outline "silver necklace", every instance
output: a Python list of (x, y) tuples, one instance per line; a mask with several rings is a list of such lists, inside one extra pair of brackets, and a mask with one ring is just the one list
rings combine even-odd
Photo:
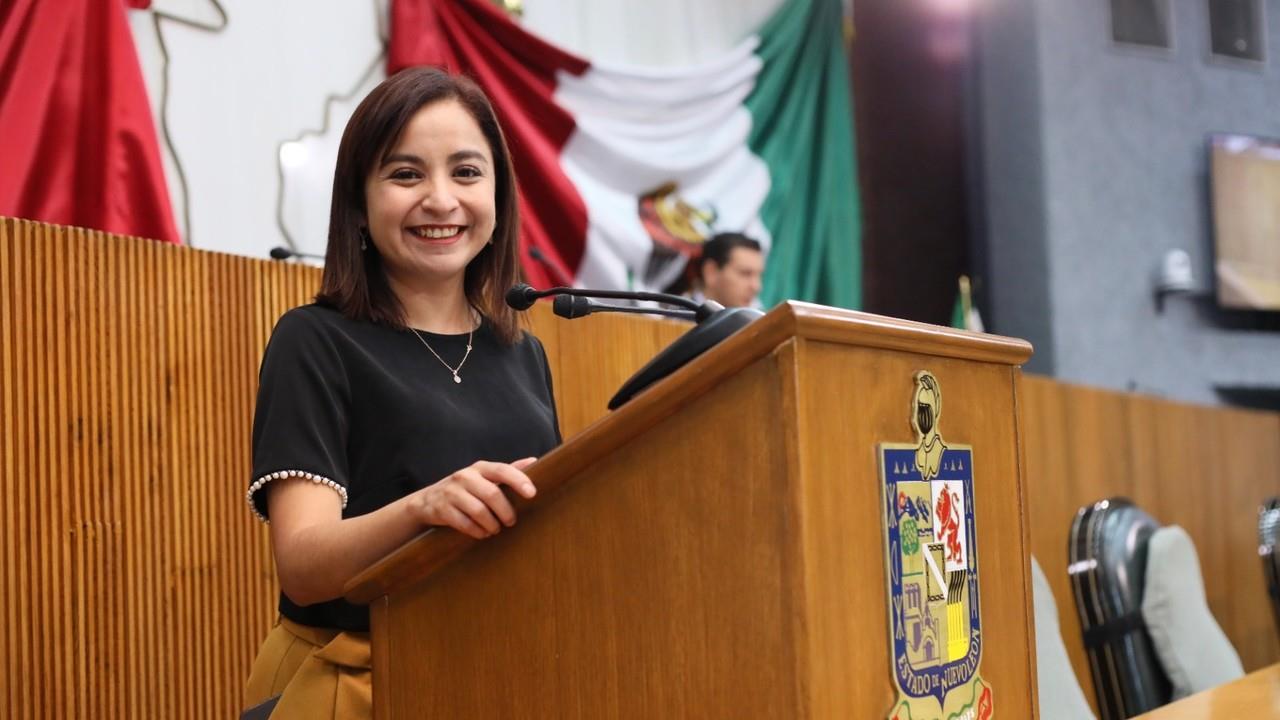
[(465, 352), (463, 357), (456, 368), (451, 366), (434, 350), (417, 329), (410, 327), (415, 335), (440, 363), (446, 367), (451, 373), (455, 383), (462, 383), (459, 373), (468, 358), (472, 348), (472, 341), (475, 327), (468, 334), (468, 338)]

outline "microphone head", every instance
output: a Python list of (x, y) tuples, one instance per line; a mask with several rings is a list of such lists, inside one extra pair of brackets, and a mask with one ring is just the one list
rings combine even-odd
[(531, 286), (526, 283), (518, 283), (510, 288), (507, 292), (505, 298), (507, 304), (512, 308), (519, 311), (527, 310), (533, 305), (537, 298), (537, 291)]
[(270, 249), (269, 254), (272, 259), (281, 260), (288, 259), (294, 255), (293, 251), (284, 247), (278, 246)]
[(553, 301), (553, 311), (557, 316), (569, 319), (574, 319), (588, 315), (593, 312), (595, 304), (589, 298), (564, 295), (557, 295)]

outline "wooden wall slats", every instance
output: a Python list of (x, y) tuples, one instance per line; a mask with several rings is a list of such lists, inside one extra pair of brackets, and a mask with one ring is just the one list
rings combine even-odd
[[(29, 320), (23, 306), (14, 301), (11, 305), (11, 336), (15, 341), (2, 343), (11, 349), (12, 364), (4, 382), (12, 394), (13, 410), (6, 416), (7, 436), (11, 437), (12, 473), (8, 484), (10, 503), (15, 509), (13, 521), (13, 545), (6, 547), (7, 565), (16, 568), (12, 597), (18, 599), (15, 614), (13, 668), (33, 668), (35, 660), (31, 637), (34, 607), (26, 598), (26, 590), (32, 583), (31, 554), (20, 549), (33, 543), (29, 482), (22, 481), (27, 466), (34, 429), (32, 416), (29, 412), (30, 360)], [(10, 254), (12, 262), (10, 268), (12, 280), (9, 296), (16, 299), (20, 287), (23, 291), (31, 289), (26, 279), (30, 256), (14, 245)], [(15, 675), (13, 693), (15, 708), (32, 707), (36, 704), (35, 684), (29, 676)]]
[[(100, 488), (92, 487), (83, 493), (74, 493), (69, 497), (72, 517), (70, 523), (71, 553), (76, 589), (72, 636), (83, 638), (84, 652), (69, 658), (75, 665), (75, 682), (80, 687), (96, 691), (101, 689), (96, 677), (90, 675), (89, 660), (103, 656), (105, 648), (100, 636), (111, 628), (99, 614), (104, 600), (110, 600), (112, 593), (102, 591), (103, 585), (96, 569), (104, 564), (99, 549), (109, 551), (103, 528), (92, 523), (103, 500)], [(87, 454), (82, 440), (80, 419), (86, 412), (88, 383), (85, 372), (85, 337), (80, 331), (82, 308), (73, 303), (66, 312), (67, 323), (62, 332), (67, 341), (67, 355), (72, 371), (58, 373), (64, 379), (68, 405), (59, 415), (69, 436), (68, 473), (71, 478), (87, 477)], [(69, 286), (79, 292), (85, 269), (81, 263), (69, 263)], [(72, 695), (76, 716), (87, 716), (89, 712), (89, 698), (87, 692)], [(79, 233), (72, 233), (58, 241), (63, 247)]]
[[(130, 545), (129, 539), (121, 536), (121, 529), (128, 526), (118, 519), (130, 516), (120, 500), (130, 493), (109, 491), (106, 483), (92, 480), (105, 477), (113, 465), (111, 453), (117, 450), (103, 442), (106, 428), (102, 422), (101, 409), (113, 407), (112, 394), (127, 384), (111, 382), (113, 365), (120, 353), (96, 329), (104, 327), (105, 289), (110, 283), (105, 281), (103, 263), (108, 254), (103, 243), (89, 243), (87, 231), (78, 231), (77, 240), (85, 259), (77, 279), (79, 287), (89, 291), (90, 301), (81, 305), (77, 334), (82, 339), (80, 396), (86, 401), (76, 414), (76, 421), (82, 429), (80, 438), (85, 460), (82, 473), (75, 476), (87, 488), (95, 488), (98, 501), (90, 511), (104, 538), (111, 541), (100, 562), (88, 561), (86, 588), (101, 600), (88, 603), (93, 623), (100, 634), (99, 646), (92, 656), (104, 658), (111, 669), (120, 668), (126, 663), (127, 637), (124, 632), (130, 570), (122, 560)], [(110, 713), (123, 713), (125, 708), (121, 697), (127, 686), (119, 686), (91, 670), (92, 665), (86, 662), (85, 713), (96, 710), (93, 695), (99, 695), (98, 706), (108, 708)], [(86, 551), (92, 550), (92, 543), (87, 543)]]
[[(10, 254), (13, 250), (8, 227), (0, 223), (0, 500), (0, 562), (0, 597), (17, 598), (16, 562), (12, 554), (16, 544), (16, 530), (14, 494), (14, 422), (16, 416), (12, 384), (14, 362), (12, 358), (14, 331), (10, 315), (12, 311), (11, 292), (13, 284)], [(12, 652), (18, 645), (13, 638), (18, 627), (16, 618), (19, 602), (9, 602), (0, 616), (0, 670), (0, 711), (6, 716), (12, 716), (14, 709), (12, 680), (17, 672), (11, 668)]]
[[(155, 561), (161, 554), (159, 531), (162, 523), (155, 516), (154, 495), (149, 491), (159, 476), (158, 464), (162, 454), (158, 436), (150, 431), (156, 426), (157, 397), (166, 386), (156, 364), (160, 357), (159, 334), (152, 329), (140, 338), (131, 337), (112, 352), (113, 358), (107, 363), (109, 374), (102, 379), (111, 385), (109, 423), (117, 428), (126, 418), (121, 409), (122, 391), (127, 387), (137, 400), (137, 411), (129, 416), (129, 430), (141, 443), (112, 443), (130, 454), (115, 456), (116, 466), (145, 468), (140, 476), (119, 478), (119, 482), (130, 484), (125, 492), (121, 520), (126, 530), (123, 541), (127, 546), (125, 572), (128, 584), (128, 625), (122, 638), (128, 644), (129, 634), (135, 634), (134, 642), (127, 645), (129, 677), (153, 675), (157, 672), (157, 661), (165, 656), (158, 629), (164, 626), (154, 600)], [(101, 275), (107, 288), (103, 294), (104, 306), (112, 311), (123, 306), (135, 313), (138, 328), (150, 329), (161, 328), (159, 248), (148, 248), (140, 253), (115, 253), (103, 243), (93, 243), (109, 258), (122, 255), (132, 261), (127, 267), (108, 262), (110, 269)], [(129, 690), (126, 709), (146, 716), (160, 713), (156, 703), (163, 699), (163, 688), (149, 687), (144, 682), (126, 683)], [(115, 294), (117, 284), (108, 279), (114, 277), (131, 277), (152, 279), (124, 285), (131, 292), (127, 303)], [(115, 360), (126, 347), (141, 347), (142, 353), (122, 369)], [(103, 315), (101, 323), (111, 325), (110, 315)], [(145, 518), (144, 522), (128, 522), (127, 518)]]
[[(18, 473), (29, 478), (28, 468), (34, 466), (39, 432), (37, 412), (31, 408), (34, 397), (42, 392), (34, 386), (38, 381), (35, 375), (34, 348), (39, 344), (34, 335), (30, 306), (21, 308), (18, 332), (22, 343), (18, 348), (19, 405), (20, 440)], [(39, 530), (40, 520), (35, 503), (35, 483), (19, 482), (18, 491), (21, 500), (19, 544), (31, 547), (40, 543)], [(23, 666), (37, 668), (42, 659), (36, 652), (33, 630), (39, 621), (38, 613), (43, 609), (24, 598), (31, 612), (26, 619)], [(24, 553), (22, 557), (24, 579), (18, 593), (28, 595), (31, 587), (40, 583), (39, 555), (28, 556)], [(34, 296), (38, 290), (31, 280), (31, 264), (38, 259), (33, 253), (19, 253), (17, 270), (22, 289)], [(44, 688), (33, 685), (29, 689), (32, 706), (39, 707), (48, 704)], [(48, 668), (38, 668), (46, 672)]]
[[(320, 279), (318, 269), (203, 252), (96, 232), (0, 218), (0, 570), (0, 718), (226, 718), (238, 713), (249, 664), (275, 617), (276, 584), (266, 532), (244, 506), (252, 415), (260, 354), (279, 315), (311, 299)], [(1186, 526), (1199, 548), (1210, 605), (1249, 670), (1280, 660), (1280, 641), (1266, 608), (1253, 524), (1256, 505), (1267, 494), (1280, 493), (1280, 415), (1184, 405), (1027, 377), (1022, 384), (1032, 546), (1055, 591), (1065, 641), (1082, 684), (1092, 693), (1066, 573), (1066, 532), (1077, 507), (1109, 495), (1128, 495), (1162, 521)], [(643, 363), (685, 329), (682, 324), (616, 316), (594, 316), (570, 326), (539, 305), (530, 315), (551, 361), (562, 428), (567, 438), (604, 415), (607, 398)]]
[(275, 584), (264, 529), (249, 517), (242, 498), (248, 471), (248, 434), (259, 355), (275, 319), (286, 308), (308, 300), (318, 271), (188, 250), (90, 231), (0, 219), (0, 491), (5, 499), (0, 510), (0, 584), (7, 602), (0, 616), (0, 717), (224, 718), (240, 710), (242, 685), (254, 652), (274, 617)]
[[(0, 223), (0, 501), (0, 592), (0, 597), (17, 599), (16, 563), (13, 553), (16, 548), (14, 486), (14, 424), (16, 413), (13, 395), (14, 362), (12, 358), (14, 332), (11, 318), (12, 308), (11, 294), (13, 285), (11, 254), (15, 248), (9, 237), (10, 227)], [(16, 616), (20, 603), (9, 601), (0, 617), (0, 712), (7, 717), (13, 716), (15, 708), (12, 680), (16, 677), (16, 671), (11, 667), (13, 650), (18, 647), (13, 636), (18, 629)]]
[[(33, 395), (39, 392), (35, 387), (33, 348), (38, 344), (33, 335), (30, 307), (24, 307), (19, 310), (18, 333), (22, 344), (18, 345), (17, 389), (20, 395), (18, 420), (20, 444), (18, 451), (18, 474), (30, 478), (26, 468), (33, 467), (38, 428), (38, 416), (31, 408)], [(17, 492), (20, 500), (19, 525), (19, 546), (31, 547), (38, 543), (38, 517), (34, 510), (34, 484), (29, 481), (17, 483)], [(23, 666), (35, 668), (41, 659), (35, 652), (33, 629), (38, 621), (36, 614), (42, 609), (25, 598), (28, 608), (28, 615), (24, 620), (24, 656), (21, 661)], [(26, 595), (39, 578), (38, 556), (22, 553), (21, 558), (23, 578), (18, 590), (20, 594)], [(33, 293), (36, 289), (30, 279), (30, 264), (35, 260), (34, 253), (19, 253), (17, 272), (21, 288)], [(44, 705), (43, 691), (33, 684), (27, 689), (33, 706)]]
[[(53, 438), (52, 412), (56, 396), (52, 383), (54, 362), (47, 356), (42, 363), (34, 356), (31, 363), (37, 380), (31, 388), (32, 399), (44, 398), (43, 406), (29, 408), (36, 421), (36, 433), (33, 456), (38, 468), (52, 478), (57, 478), (56, 468), (51, 467), (50, 444)], [(39, 482), (33, 487), (37, 533), (36, 546), (47, 550), (39, 556), (39, 571), (36, 587), (57, 587), (56, 574), (62, 548), (53, 531), (57, 509), (50, 497), (54, 483)], [(38, 299), (41, 308), (48, 308), (51, 301), (51, 274), (39, 272), (38, 268), (51, 266), (50, 229), (40, 228), (34, 263), (29, 269), (34, 290), (32, 296)], [(58, 622), (66, 595), (64, 591), (42, 599), (36, 626), (46, 633), (55, 647), (67, 647)], [(43, 688), (43, 706), (56, 715), (67, 714), (60, 702), (65, 679), (57, 666), (58, 653), (41, 652), (42, 668), (53, 681)], [(33, 313), (33, 356), (38, 350), (49, 355), (47, 312)]]
[[(112, 455), (127, 449), (106, 443), (106, 434), (110, 426), (103, 422), (102, 409), (114, 407), (112, 393), (122, 392), (125, 383), (112, 383), (114, 365), (120, 354), (115, 342), (98, 331), (105, 323), (105, 288), (110, 285), (102, 275), (106, 258), (110, 256), (103, 244), (87, 242), (87, 231), (78, 231), (77, 238), (80, 252), (84, 253), (83, 273), (77, 276), (78, 286), (89, 291), (90, 301), (80, 306), (76, 333), (82, 342), (79, 394), (85, 403), (76, 412), (75, 420), (81, 429), (80, 442), (85, 460), (81, 472), (72, 477), (88, 490), (92, 489), (96, 499), (88, 513), (101, 531), (100, 538), (112, 540), (100, 560), (87, 559), (85, 592), (93, 593), (95, 599), (86, 603), (93, 629), (99, 633), (99, 640), (91, 658), (104, 658), (110, 669), (119, 668), (124, 663), (127, 638), (123, 633), (121, 618), (128, 609), (126, 584), (130, 574), (120, 556), (128, 548), (128, 540), (119, 536), (123, 524), (119, 519), (129, 516), (119, 500), (129, 493), (112, 492), (106, 482), (94, 481), (106, 477), (113, 468), (128, 465), (115, 461)], [(113, 713), (125, 712), (118, 691), (125, 690), (92, 670), (92, 659), (86, 658), (84, 713), (96, 710), (93, 695), (106, 694), (96, 701)], [(85, 552), (93, 552), (95, 544), (86, 537)]]

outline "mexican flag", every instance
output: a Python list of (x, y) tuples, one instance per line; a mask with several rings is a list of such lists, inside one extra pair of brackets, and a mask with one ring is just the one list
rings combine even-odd
[(782, 299), (801, 299), (854, 309), (860, 304), (860, 231), (849, 86), (841, 38), (842, 18), (839, 0), (788, 0), (760, 31), (714, 61), (683, 68), (649, 68), (594, 64), (524, 31), (489, 0), (392, 0), (388, 74), (415, 65), (437, 65), (470, 75), (490, 94), (507, 134), (521, 188), (522, 260), (529, 282), (540, 287), (567, 283), (596, 288), (662, 290), (679, 277), (689, 259), (699, 256), (701, 243), (717, 232), (740, 231), (761, 241), (768, 253), (762, 300), (766, 307)]

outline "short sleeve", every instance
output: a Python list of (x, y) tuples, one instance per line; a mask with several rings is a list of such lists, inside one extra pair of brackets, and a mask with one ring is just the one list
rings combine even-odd
[(252, 472), (246, 497), (252, 510), (265, 523), (268, 519), (265, 488), (271, 481), (291, 477), (300, 477), (331, 488), (341, 496), (343, 507), (347, 505), (348, 472), (347, 445), (350, 403), (349, 388), (340, 353), (320, 320), (302, 307), (286, 313), (277, 323), (263, 356), (252, 433)]

